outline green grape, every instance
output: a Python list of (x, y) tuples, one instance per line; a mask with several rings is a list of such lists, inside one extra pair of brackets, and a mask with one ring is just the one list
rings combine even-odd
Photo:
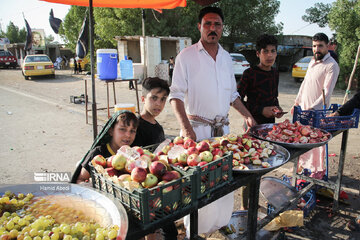
[(43, 236), (49, 236), (51, 232), (50, 230), (47, 230), (43, 232)]
[(10, 236), (10, 238), (17, 238), (18, 234), (18, 230), (14, 229), (12, 230), (11, 230), (9, 234)]
[(36, 236), (32, 239), (35, 240), (42, 240), (42, 238), (38, 236)]
[(52, 230), (52, 232), (57, 233), (59, 233), (60, 232), (60, 228), (58, 227), (53, 227)]
[(24, 239), (25, 240), (31, 240), (33, 239), (29, 236), (25, 236)]
[(44, 236), (43, 235), (42, 240), (50, 240), (50, 237), (48, 236)]
[(44, 230), (38, 230), (38, 236), (42, 237), (44, 232)]
[(7, 221), (6, 228), (6, 229), (10, 231), (11, 230), (14, 228), (14, 222), (13, 221), (9, 221), (8, 223)]
[(34, 229), (31, 229), (29, 233), (31, 237), (39, 236), (38, 235), (38, 230)]
[(60, 226), (61, 231), (65, 234), (69, 234), (71, 230), (70, 226), (66, 224), (62, 224), (62, 226)]
[(12, 220), (14, 223), (18, 223), (18, 222), (20, 219), (20, 217), (18, 216), (16, 216), (12, 218)]
[(84, 235), (82, 239), (83, 240), (90, 240), (90, 236)]
[(72, 240), (72, 236), (70, 235), (64, 235), (63, 240)]
[(23, 233), (28, 232), (30, 232), (31, 229), (28, 225), (26, 228), (25, 226), (22, 230)]
[(6, 191), (4, 194), (4, 196), (9, 196), (13, 193), (10, 191)]
[(32, 216), (31, 215), (27, 215), (23, 218), (27, 221), (31, 221), (32, 220)]
[(23, 199), (25, 197), (23, 193), (19, 193), (18, 195), (18, 199)]
[(24, 218), (20, 218), (22, 219), (19, 219), (18, 223), (20, 226), (24, 226), (26, 224), (26, 220)]
[(59, 238), (59, 233), (58, 232), (54, 232), (51, 236), (51, 238), (50, 236), (51, 240), (58, 240)]
[(9, 218), (11, 214), (9, 212), (5, 212), (4, 211), (3, 216), (7, 218), (8, 216)]
[(109, 239), (113, 239), (117, 237), (117, 231), (113, 229), (109, 231), (107, 236), (108, 236)]
[(104, 240), (104, 235), (100, 234), (96, 234), (95, 240)]
[(78, 238), (74, 237), (73, 236), (72, 240), (80, 240)]
[(17, 199), (14, 198), (10, 200), (10, 203), (16, 205), (18, 203)]

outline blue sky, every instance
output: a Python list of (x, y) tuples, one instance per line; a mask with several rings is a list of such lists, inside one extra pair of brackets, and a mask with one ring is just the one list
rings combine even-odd
[[(46, 35), (53, 35), (57, 41), (61, 41), (59, 37), (51, 29), (48, 19), (51, 8), (53, 8), (55, 17), (62, 19), (64, 18), (69, 9), (69, 6), (60, 4), (49, 3), (37, 0), (0, 0), (0, 21), (1, 27), (4, 31), (11, 20), (14, 24), (21, 28), (25, 26), (22, 13), (24, 13), (25, 17), (32, 28), (37, 28), (44, 29)], [(333, 0), (307, 0), (303, 1), (295, 0), (280, 0), (280, 12), (275, 19), (276, 23), (282, 22), (284, 23), (283, 34), (307, 35), (311, 36), (318, 32), (323, 32), (331, 37), (333, 32), (328, 27), (324, 28), (321, 28), (314, 24), (309, 25), (308, 23), (303, 21), (301, 18), (305, 13), (305, 9), (312, 7), (316, 2), (329, 3), (336, 2)]]

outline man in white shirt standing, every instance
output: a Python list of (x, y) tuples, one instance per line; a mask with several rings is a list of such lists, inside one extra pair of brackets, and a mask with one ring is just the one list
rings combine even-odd
[[(218, 42), (222, 34), (224, 17), (221, 9), (214, 7), (205, 7), (200, 12), (199, 17), (198, 28), (201, 34), (201, 38), (199, 42), (183, 50), (176, 58), (172, 84), (169, 99), (178, 120), (181, 126), (181, 135), (184, 137), (189, 137), (197, 141), (216, 136), (220, 136), (229, 133), (229, 127), (228, 112), (231, 105), (245, 118), (246, 124), (250, 127), (257, 124), (250, 113), (242, 103), (237, 92), (236, 83), (232, 66), (232, 61), (229, 53), (222, 48)], [(227, 224), (230, 218), (233, 209), (234, 195), (231, 193), (199, 210), (198, 220), (199, 224), (198, 227), (199, 233), (210, 233)], [(189, 235), (189, 219), (187, 216), (184, 221), (187, 231), (187, 235)]]
[[(316, 33), (312, 39), (312, 48), (314, 55), (313, 59), (310, 61), (304, 80), (301, 85), (297, 96), (295, 100), (294, 106), (300, 106), (302, 110), (323, 110), (323, 101), (322, 92), (324, 89), (325, 95), (325, 103), (328, 108), (330, 104), (330, 99), (339, 74), (339, 67), (336, 61), (330, 55), (328, 48), (329, 41), (327, 35), (323, 33)], [(311, 177), (320, 179), (324, 176), (326, 169), (324, 165), (325, 151), (325, 146), (316, 148), (300, 156), (299, 161), (298, 172), (305, 168), (311, 170)], [(293, 115), (293, 107), (291, 112)]]

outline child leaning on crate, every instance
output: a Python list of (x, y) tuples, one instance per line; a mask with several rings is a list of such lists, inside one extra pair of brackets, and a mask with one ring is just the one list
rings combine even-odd
[[(165, 80), (156, 77), (154, 78), (147, 78), (143, 81), (142, 86), (142, 93), (141, 100), (143, 104), (143, 108), (140, 114), (139, 119), (139, 125), (137, 131), (136, 137), (132, 145), (133, 146), (138, 146), (143, 147), (163, 142), (165, 140), (165, 136), (163, 128), (155, 119), (161, 113), (164, 108), (167, 98), (170, 92), (169, 85)], [(165, 239), (170, 240), (176, 240), (178, 232), (174, 223), (170, 222), (162, 227), (164, 234)], [(147, 236), (147, 240), (157, 239), (157, 237), (154, 233)]]
[(131, 145), (134, 141), (138, 125), (138, 120), (135, 114), (129, 111), (118, 111), (110, 118), (96, 138), (93, 144), (90, 149), (83, 158), (78, 165), (72, 177), (71, 183), (81, 183), (89, 180), (90, 176), (90, 171), (89, 162), (97, 155), (101, 155), (106, 158), (116, 154), (116, 153), (121, 146), (126, 145)]

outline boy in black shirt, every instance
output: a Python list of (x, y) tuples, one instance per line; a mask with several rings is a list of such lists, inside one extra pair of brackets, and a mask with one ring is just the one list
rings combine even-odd
[(142, 93), (141, 100), (144, 105), (139, 118), (139, 124), (134, 142), (133, 142), (132, 146), (140, 146), (142, 147), (158, 143), (160, 143), (165, 140), (165, 136), (164, 131), (161, 125), (157, 122), (155, 118), (161, 113), (165, 105), (168, 96), (170, 91), (168, 84), (165, 80), (156, 77), (154, 78), (147, 78), (143, 81), (142, 88)]
[[(258, 65), (249, 68), (244, 71), (243, 75), (238, 87), (238, 91), (242, 101), (248, 109), (258, 124), (271, 123), (275, 123), (275, 117), (279, 118), (283, 116), (282, 110), (278, 101), (278, 93), (279, 75), (278, 71), (274, 68), (271, 67), (275, 62), (277, 55), (277, 39), (271, 35), (264, 34), (258, 37), (256, 44), (256, 54), (260, 61)], [(245, 97), (247, 98), (245, 102)]]

